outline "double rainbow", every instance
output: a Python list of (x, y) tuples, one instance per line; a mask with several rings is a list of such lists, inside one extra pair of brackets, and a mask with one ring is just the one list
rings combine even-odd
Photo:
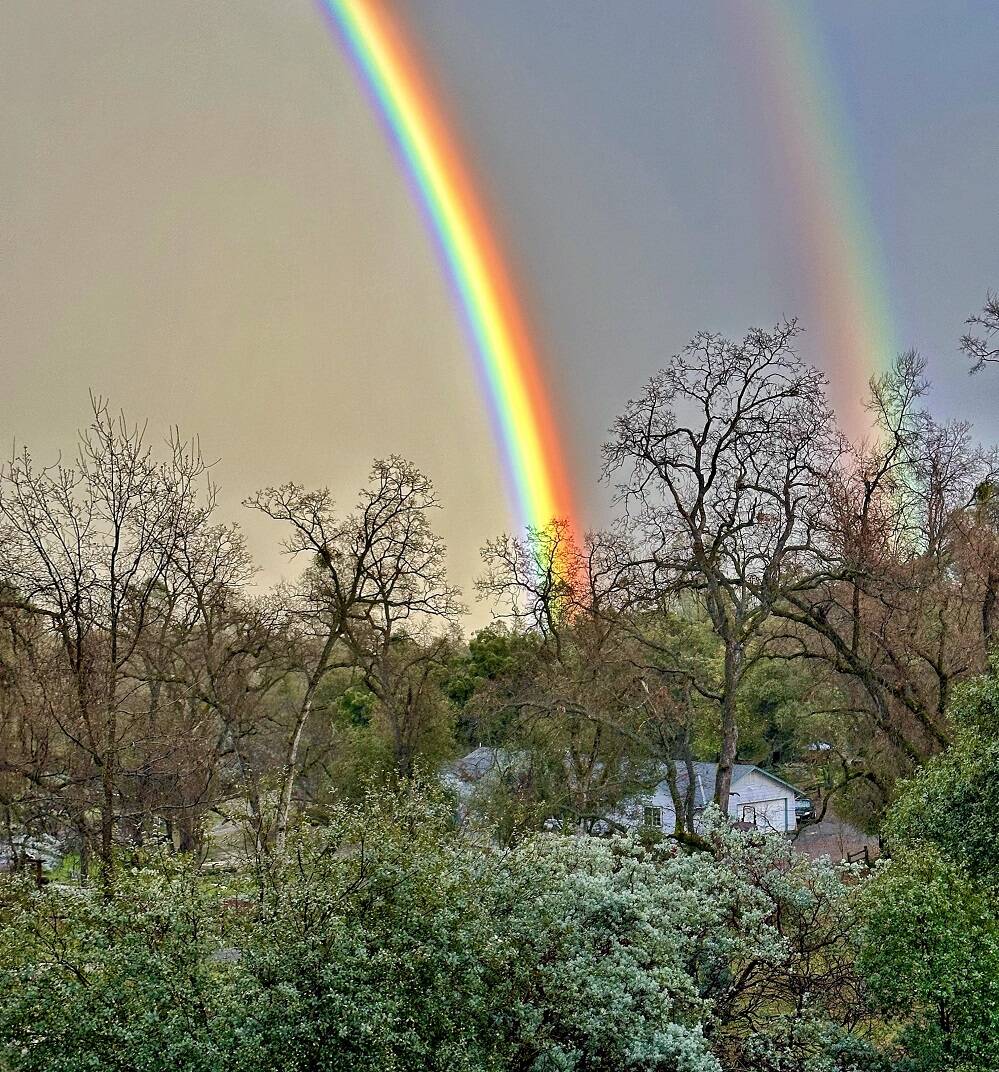
[[(558, 430), (528, 328), (497, 241), (462, 154), (400, 23), (391, 14), (386, 0), (318, 0), (343, 41), (379, 111), (425, 211), (472, 338), (519, 523), (542, 530), (558, 518), (578, 538), (579, 526)], [(787, 178), (806, 275), (810, 282), (819, 338), (841, 422), (853, 439), (870, 433), (870, 419), (862, 406), (868, 378), (887, 367), (896, 351), (885, 268), (819, 35), (812, 6), (804, 0), (773, 0), (752, 10), (768, 77), (769, 123), (780, 145), (779, 173)]]
[(578, 523), (557, 427), (529, 332), (495, 237), (461, 153), (401, 27), (380, 0), (321, 0), (321, 7), (331, 19), (375, 101), (422, 202), (467, 323), (485, 383), (507, 475), (521, 525), (542, 530), (558, 519), (578, 535)]

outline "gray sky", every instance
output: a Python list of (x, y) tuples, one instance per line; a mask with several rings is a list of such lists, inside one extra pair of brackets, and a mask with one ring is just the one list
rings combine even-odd
[[(353, 74), (311, 0), (73, 2), (16, 0), (0, 6), (0, 288), (0, 437), (28, 442), (42, 459), (71, 444), (92, 387), (158, 429), (172, 422), (200, 435), (206, 453), (219, 457), (225, 512), (246, 525), (254, 550), (271, 575), (281, 567), (274, 531), (237, 506), (256, 486), (290, 479), (329, 484), (347, 504), (373, 456), (403, 452), (435, 477), (447, 508), (440, 520), (458, 581), (468, 586), (482, 541), (511, 525), (494, 447), (460, 324), (420, 215)], [(581, 499), (594, 525), (605, 517), (606, 491), (596, 486), (600, 443), (614, 414), (699, 327), (737, 333), (785, 315), (811, 316), (795, 235), (767, 139), (770, 104), (761, 90), (757, 0), (694, 3), (666, 0), (414, 0), (401, 4), (485, 186), (547, 362)], [(999, 4), (844, 1), (814, 9), (885, 262), (898, 339), (929, 357), (938, 414), (971, 418), (983, 436), (999, 436), (999, 373), (969, 380), (955, 344), (964, 319), (999, 282)], [(835, 359), (806, 337), (804, 353), (835, 375)]]

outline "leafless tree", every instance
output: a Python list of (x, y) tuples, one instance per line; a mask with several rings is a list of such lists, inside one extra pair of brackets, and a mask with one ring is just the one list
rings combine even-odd
[(717, 698), (720, 714), (721, 744), (715, 800), (726, 809), (738, 744), (737, 693), (744, 674), (765, 641), (773, 609), (789, 590), (806, 588), (828, 568), (824, 512), (827, 485), (844, 447), (835, 430), (820, 373), (802, 363), (793, 346), (799, 329), (790, 321), (769, 332), (754, 329), (738, 344), (707, 332), (698, 335), (647, 387), (616, 422), (605, 450), (606, 473), (619, 481), (619, 498), (644, 543), (644, 567), (650, 580), (649, 602), (660, 602), (671, 593), (688, 592), (702, 603), (724, 650), (724, 667)]
[(16, 594), (8, 590), (4, 593), (6, 605), (0, 608), (0, 804), (3, 810), (3, 838), (15, 869), (24, 862), (17, 835), (49, 833), (54, 826), (64, 824), (78, 832), (84, 852), (89, 844), (86, 835), (87, 786), (90, 772), (56, 729), (51, 710), (66, 707), (68, 691), (57, 655), (58, 651), (44, 619), (16, 605)]
[(199, 841), (199, 819), (238, 790), (245, 790), (256, 841), (262, 837), (265, 824), (260, 795), (261, 761), (254, 756), (264, 726), (267, 698), (289, 672), (288, 643), (281, 631), (279, 614), (269, 598), (250, 599), (245, 591), (255, 572), (238, 527), (212, 526), (182, 538), (161, 587), (162, 614), (135, 654), (133, 676), (146, 687), (150, 724), (134, 759), (133, 784), (147, 797), (145, 809), (137, 803), (136, 813), (160, 813), (171, 830), (177, 829), (181, 848), (189, 852)]
[[(893, 779), (947, 744), (949, 736), (947, 709), (954, 683), (984, 668), (993, 630), (997, 569), (994, 517), (988, 503), (997, 461), (973, 442), (967, 425), (957, 422), (938, 426), (921, 407), (926, 387), (923, 360), (911, 352), (871, 383), (871, 406), (879, 432), (875, 440), (842, 457), (826, 510), (833, 566), (807, 590), (789, 590), (775, 608), (774, 648), (788, 658), (824, 662), (844, 703), (840, 715), (851, 728), (850, 757), (829, 789), (835, 793), (849, 782), (873, 791), (875, 809), (885, 803)], [(836, 749), (825, 754), (839, 761)]]
[[(289, 526), (292, 532), (284, 545), (291, 556), (308, 555), (309, 564), (301, 580), (283, 591), (287, 614), (305, 655), (296, 667), (303, 684), (300, 704), (286, 744), (276, 827), (276, 844), (280, 851), (286, 843), (303, 733), (309, 723), (321, 685), (335, 669), (362, 664), (371, 683), (382, 686), (377, 666), (387, 673), (387, 656), (395, 639), (407, 629), (415, 635), (430, 618), (451, 622), (460, 611), (460, 592), (447, 583), (443, 542), (433, 533), (429, 514), (440, 506), (431, 481), (410, 463), (396, 456), (374, 462), (370, 480), (353, 512), (340, 517), (328, 489), (308, 491), (296, 483), (263, 490), (246, 504)], [(390, 688), (385, 685), (384, 700), (388, 703)]]
[(99, 788), (96, 804), (100, 815), (99, 852), (104, 880), (111, 882), (122, 753), (139, 698), (128, 668), (143, 639), (160, 624), (162, 584), (180, 544), (209, 523), (215, 495), (197, 441), (185, 442), (174, 429), (167, 442), (165, 456), (159, 460), (145, 440), (145, 429), (111, 413), (106, 400), (92, 396), (93, 420), (81, 435), (75, 462), (38, 468), (27, 448), (15, 454), (0, 473), (0, 576), (7, 586), (6, 602), (43, 619), (56, 642), (61, 672), (73, 688), (69, 705), (52, 704), (50, 712), (62, 737), (92, 764)]
[[(514, 716), (517, 734), (546, 756), (562, 775), (550, 802), (554, 810), (585, 827), (621, 821), (620, 800), (661, 779), (664, 761), (669, 779), (673, 758), (683, 754), (684, 733), (676, 720), (685, 721), (686, 708), (673, 702), (677, 688), (682, 695), (683, 677), (672, 668), (656, 664), (635, 634), (656, 624), (635, 611), (636, 569), (629, 547), (618, 533), (592, 533), (579, 546), (564, 523), (556, 522), (546, 528), (529, 530), (524, 537), (500, 537), (482, 549), (486, 571), (476, 587), (495, 604), (497, 618), (531, 641), (515, 673), (498, 683), (479, 700), (502, 717)], [(684, 835), (686, 809), (680, 806), (677, 834)]]
[(982, 311), (969, 317), (966, 323), (974, 329), (964, 334), (960, 340), (961, 349), (974, 363), (969, 372), (976, 373), (986, 365), (999, 363), (999, 292), (988, 291)]

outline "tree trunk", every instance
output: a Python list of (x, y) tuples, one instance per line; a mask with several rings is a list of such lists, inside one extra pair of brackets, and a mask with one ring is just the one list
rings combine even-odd
[(111, 678), (106, 703), (106, 745), (101, 765), (101, 786), (102, 790), (100, 818), (101, 830), (100, 855), (100, 872), (105, 894), (109, 895), (114, 883), (114, 834), (115, 816), (114, 812), (117, 756), (117, 685), (116, 678), (118, 654), (116, 627), (112, 626), (111, 645)]
[(721, 709), (721, 745), (714, 799), (723, 813), (727, 817), (733, 770), (738, 748), (737, 691), (741, 675), (743, 652), (741, 644), (733, 641), (726, 641), (724, 661), (724, 680)]
[(695, 773), (688, 740), (685, 746), (683, 759), (687, 776), (687, 783), (684, 795), (684, 815), (686, 829), (690, 832), (694, 832), (695, 814), (695, 796), (696, 792)]
[(268, 848), (263, 809), (257, 782), (248, 783), (247, 794), (250, 820), (254, 838), (254, 859), (259, 860)]
[(179, 852), (186, 854), (195, 854), (200, 848), (200, 841), (197, 817), (192, 809), (184, 808), (178, 817), (179, 839)]
[(999, 601), (999, 575), (989, 571), (986, 583), (986, 590), (982, 607), (982, 625), (984, 645), (987, 659), (991, 655), (995, 642), (997, 607), (997, 601)]
[(113, 860), (114, 838), (115, 749), (113, 739), (116, 730), (115, 721), (112, 717), (110, 729), (111, 745), (103, 759), (101, 769), (101, 779), (102, 793), (100, 815), (100, 871), (102, 883), (106, 889), (110, 890), (114, 883), (114, 864)]
[(676, 766), (676, 760), (671, 756), (667, 758), (665, 767), (667, 785), (674, 808), (674, 836), (681, 836), (685, 829), (685, 822), (686, 812), (683, 799), (679, 791)]
[(297, 762), (301, 739), (311, 714), (315, 694), (325, 674), (340, 633), (334, 627), (327, 637), (314, 669), (309, 678), (296, 723), (286, 751), (284, 772), (275, 827), (275, 845), (279, 853), (285, 850), (294, 787), (297, 776)]
[(85, 822), (82, 820), (79, 826), (80, 844), (80, 885), (85, 888), (89, 886), (90, 882), (91, 848), (90, 834)]
[(287, 749), (278, 810), (275, 827), (275, 838), (276, 848), (279, 853), (285, 851), (294, 787), (297, 776), (297, 761), (302, 735), (311, 714), (314, 686), (310, 684), (299, 713), (293, 733), (289, 741)]

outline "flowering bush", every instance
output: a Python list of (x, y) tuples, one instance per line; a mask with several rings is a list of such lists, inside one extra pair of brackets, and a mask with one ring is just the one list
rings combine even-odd
[(862, 1005), (844, 935), (851, 925), (855, 891), (835, 867), (809, 864), (778, 837), (739, 835), (717, 821), (707, 834), (713, 852), (690, 855), (671, 844), (540, 835), (503, 851), (476, 846), (453, 829), (448, 801), (413, 795), (338, 809), (323, 828), (305, 832), (289, 852), (221, 885), (172, 860), (158, 860), (126, 874), (109, 898), (62, 888), (35, 892), (15, 883), (3, 889), (0, 955), (0, 1067), (12, 1070), (297, 1070), (313, 1069), (573, 1072), (752, 1069), (812, 1072), (866, 1068)]
[(184, 1068), (195, 1072), (223, 1067), (223, 1054), (231, 1048), (233, 1026), (225, 1016), (238, 1000), (227, 965), (216, 957), (222, 931), (215, 894), (190, 870), (162, 860), (158, 866), (124, 872), (115, 896), (107, 900), (91, 891), (69, 888), (35, 891), (23, 883), (8, 882), (0, 904), (0, 1068), (32, 1070), (66, 1069), (79, 1070)]

